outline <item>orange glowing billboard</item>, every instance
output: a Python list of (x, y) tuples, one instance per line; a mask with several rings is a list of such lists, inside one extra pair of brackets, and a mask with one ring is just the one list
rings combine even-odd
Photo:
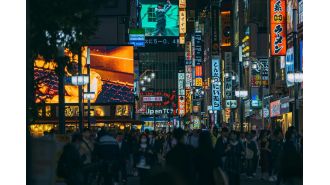
[[(90, 103), (130, 103), (134, 102), (133, 86), (134, 82), (134, 50), (133, 46), (89, 46), (82, 48), (82, 73), (87, 75), (87, 58), (90, 57), (90, 91), (95, 93), (95, 97)], [(35, 94), (36, 96), (36, 103), (58, 103), (58, 78), (55, 72), (56, 62), (45, 62), (41, 57), (35, 61), (34, 73), (34, 77), (36, 84)], [(69, 80), (66, 80), (65, 89), (65, 103), (78, 103), (79, 96), (78, 93), (78, 86), (72, 85)], [(78, 69), (78, 56), (72, 56), (69, 51), (66, 51), (66, 55), (70, 57), (71, 55), (71, 60), (65, 68), (65, 75), (67, 79), (74, 75), (77, 75)], [(88, 89), (88, 85), (84, 85), (82, 90), (86, 93)], [(90, 50), (89, 57), (87, 53), (88, 48)]]
[(270, 0), (270, 28), (271, 44), (270, 42), (271, 48), (271, 55), (276, 56), (285, 56), (286, 54), (286, 0)]

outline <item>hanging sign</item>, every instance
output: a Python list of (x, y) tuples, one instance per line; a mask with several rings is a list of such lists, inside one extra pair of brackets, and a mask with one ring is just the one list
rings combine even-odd
[(271, 39), (270, 45), (271, 43), (271, 55), (274, 56), (284, 56), (286, 53), (286, 0), (270, 0), (270, 21), (271, 27), (270, 31)]

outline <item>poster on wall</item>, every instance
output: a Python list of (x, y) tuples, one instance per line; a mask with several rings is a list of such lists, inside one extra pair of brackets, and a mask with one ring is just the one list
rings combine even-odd
[(286, 56), (286, 63), (285, 67), (286, 81), (287, 87), (290, 87), (294, 85), (294, 82), (290, 82), (288, 79), (288, 73), (293, 73), (294, 71), (294, 51), (293, 47), (289, 47), (291, 48), (288, 48)]
[(179, 26), (178, 22), (179, 14), (178, 0), (163, 0), (159, 1), (151, 0), (140, 0), (141, 6), (141, 16), (142, 26), (145, 30), (145, 36), (174, 36), (179, 37)]
[(286, 53), (286, 30), (287, 32), (286, 25), (287, 27), (286, 18), (286, 1), (284, 0), (270, 0), (270, 22), (271, 26), (270, 30), (271, 40), (270, 44), (271, 46), (271, 55), (274, 56), (284, 56)]
[[(87, 50), (89, 47), (90, 53), (90, 82), (91, 92), (95, 92), (95, 98), (91, 100), (91, 103), (134, 103), (134, 50), (133, 46), (89, 46), (82, 48), (82, 70), (83, 74), (87, 74)], [(34, 79), (37, 85), (35, 92), (36, 98), (35, 103), (58, 103), (58, 78), (55, 72), (55, 62), (46, 62), (42, 58), (38, 58), (35, 62), (34, 69)], [(65, 85), (65, 103), (78, 103), (78, 86), (70, 85), (69, 83)], [(67, 66), (65, 70), (66, 76), (69, 77), (78, 73), (78, 64), (77, 57), (73, 57), (70, 51), (66, 50), (65, 55), (77, 59), (71, 61)], [(87, 85), (83, 85), (84, 92), (87, 92)]]
[(270, 105), (270, 117), (275, 117), (280, 115), (282, 113), (280, 112), (281, 110), (280, 104), (281, 106), (280, 100), (276, 100), (278, 101), (271, 102)]

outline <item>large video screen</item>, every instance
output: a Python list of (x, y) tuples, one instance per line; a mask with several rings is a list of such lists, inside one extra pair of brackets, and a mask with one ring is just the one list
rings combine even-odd
[[(134, 82), (134, 61), (133, 46), (89, 46), (83, 48), (82, 57), (82, 73), (87, 75), (87, 48), (90, 48), (90, 91), (95, 93), (95, 98), (90, 102), (95, 103), (130, 103), (134, 102), (133, 86)], [(56, 64), (53, 62), (45, 62), (41, 57), (35, 61), (34, 76), (36, 87), (35, 93), (36, 97), (36, 103), (58, 103), (58, 78), (55, 69)], [(78, 86), (71, 85), (68, 80), (65, 86), (65, 103), (78, 103)], [(66, 76), (68, 77), (77, 74), (78, 64), (77, 57), (70, 57), (72, 58), (65, 70)], [(84, 92), (88, 91), (87, 85), (83, 85)], [(65, 55), (70, 56), (70, 52), (67, 51)]]
[(141, 6), (141, 14), (140, 12), (142, 22), (142, 26), (145, 30), (145, 36), (179, 36), (178, 9), (178, 0), (140, 0)]

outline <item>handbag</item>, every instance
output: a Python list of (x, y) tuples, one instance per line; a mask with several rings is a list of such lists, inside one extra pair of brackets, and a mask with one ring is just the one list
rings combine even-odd
[(252, 159), (254, 155), (254, 152), (250, 149), (247, 147), (247, 142), (246, 144), (246, 151), (245, 155), (246, 159)]

